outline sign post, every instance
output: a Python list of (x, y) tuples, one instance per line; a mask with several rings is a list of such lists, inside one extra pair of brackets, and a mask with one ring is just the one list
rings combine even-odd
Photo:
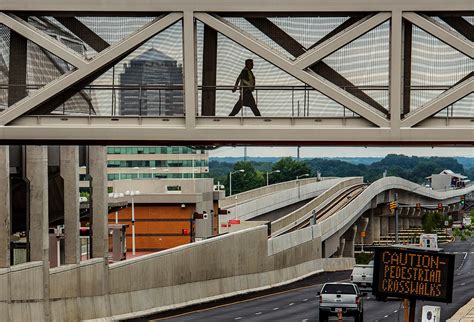
[(451, 254), (407, 247), (381, 247), (375, 248), (374, 265), (373, 292), (376, 298), (396, 297), (404, 299), (405, 317), (405, 321), (414, 322), (415, 316), (416, 300), (425, 300), (450, 303), (452, 302), (454, 268), (455, 256)]

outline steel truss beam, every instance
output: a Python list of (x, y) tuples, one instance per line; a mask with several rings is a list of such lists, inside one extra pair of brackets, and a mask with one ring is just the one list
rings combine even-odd
[(155, 20), (148, 24), (140, 30), (123, 40), (115, 44), (108, 49), (97, 54), (96, 57), (85, 65), (79, 67), (73, 71), (63, 75), (54, 81), (46, 85), (30, 96), (23, 99), (0, 114), (0, 125), (5, 125), (22, 115), (27, 113), (50, 100), (53, 97), (99, 71), (103, 72), (104, 67), (119, 60), (158, 33), (182, 18), (182, 14), (178, 13), (171, 13), (164, 17)]
[[(456, 102), (474, 91), (474, 77), (471, 77), (466, 80), (454, 86), (440, 95), (438, 97), (412, 112), (408, 114), (402, 121), (401, 126), (404, 127), (410, 127), (414, 126), (420, 122), (435, 114), (446, 107)], [(474, 128), (473, 131), (474, 134)]]
[(389, 127), (389, 122), (384, 116), (369, 105), (359, 99), (354, 97), (337, 86), (323, 79), (322, 80), (318, 74), (307, 72), (295, 67), (292, 62), (278, 54), (273, 50), (250, 36), (246, 35), (221, 19), (212, 16), (204, 13), (195, 13), (196, 18), (218, 31), (232, 40), (238, 43), (271, 63), (322, 93), (332, 99), (380, 127)]
[(450, 30), (441, 25), (433, 19), (426, 16), (422, 16), (412, 12), (403, 12), (403, 17), (427, 32), (467, 56), (473, 59), (474, 55), (474, 47), (473, 42), (462, 38), (457, 35)]
[[(388, 111), (381, 105), (332, 68), (322, 61), (320, 61), (311, 65), (310, 69), (331, 82), (350, 93), (364, 102), (386, 115)], [(247, 18), (247, 20), (262, 32), (295, 57), (300, 57), (307, 52), (306, 48), (267, 18)], [(333, 32), (333, 36), (337, 35), (344, 29), (350, 29), (353, 24), (356, 24), (365, 17), (358, 17), (353, 19), (348, 19), (344, 24), (346, 28), (335, 28), (340, 32)], [(327, 39), (332, 38), (328, 36), (326, 40), (320, 40), (320, 43), (325, 43)], [(351, 20), (351, 24), (347, 23)]]
[(337, 34), (323, 42), (296, 59), (293, 64), (296, 68), (304, 69), (323, 59), (332, 53), (346, 45), (389, 19), (391, 14), (387, 12), (383, 12), (370, 17), (368, 17), (343, 30)]
[(0, 12), (0, 22), (12, 30), (35, 43), (39, 46), (47, 50), (65, 61), (78, 68), (86, 65), (87, 63), (85, 59), (80, 55), (60, 42), (40, 31), (20, 18), (13, 15), (10, 16), (4, 13)]
[[(290, 2), (282, 0), (272, 0), (229, 2), (214, 0), (191, 2), (184, 0), (165, 0), (151, 3), (147, 0), (135, 0), (132, 9), (128, 0), (102, 0), (99, 6), (96, 2), (80, 2), (49, 0), (21, 3), (17, 0), (4, 0), (0, 5), (0, 11), (17, 10), (27, 12), (36, 12), (40, 15), (57, 15), (59, 20), (64, 19), (65, 26), (99, 52), (93, 60), (88, 60), (14, 15), (0, 12), (0, 22), (15, 32), (71, 64), (76, 68), (0, 113), (0, 142), (32, 142), (99, 142), (103, 144), (139, 142), (161, 144), (220, 144), (325, 145), (455, 145), (474, 146), (474, 122), (468, 118), (437, 118), (430, 117), (444, 108), (473, 92), (474, 80), (472, 73), (434, 100), (407, 114), (408, 106), (403, 109), (403, 72), (407, 66), (403, 58), (404, 38), (403, 19), (416, 25), (467, 56), (473, 59), (472, 28), (466, 28), (466, 22), (460, 15), (472, 15), (471, 0), (461, 0), (451, 3), (441, 0), (421, 0), (408, 3), (381, 0), (375, 3), (371, 0), (362, 0), (355, 3), (351, 0), (297, 0)], [(196, 117), (196, 81), (195, 24), (196, 18), (269, 62), (361, 116), (357, 118), (240, 118)], [(186, 117), (180, 118), (43, 116), (28, 116), (28, 113), (46, 111), (69, 92), (93, 79), (155, 35), (183, 17), (183, 58)], [(346, 78), (327, 77), (328, 72), (321, 71), (321, 59), (385, 21), (391, 17), (390, 52), (390, 120), (374, 105), (355, 92), (344, 91), (340, 85)], [(274, 40), (298, 58), (290, 60), (241, 30), (209, 14), (213, 12), (225, 13), (245, 17), (258, 17), (260, 24), (270, 15), (334, 15), (351, 12), (354, 16), (307, 50), (289, 35), (286, 39)], [(111, 46), (92, 31), (76, 24), (75, 14), (118, 15), (147, 15), (151, 12), (173, 12), (154, 21), (120, 42)], [(458, 34), (429, 17), (414, 12), (447, 14), (443, 18)], [(114, 9), (114, 13), (102, 11), (107, 6)], [(274, 39), (283, 35), (277, 30)]]
[(69, 142), (81, 143), (81, 142), (109, 144), (129, 144), (133, 141), (142, 144), (163, 144), (188, 145), (192, 143), (209, 145), (220, 144), (248, 144), (293, 145), (297, 143), (303, 145), (447, 145), (474, 146), (474, 132), (469, 120), (452, 120), (453, 130), (448, 129), (443, 118), (428, 127), (403, 128), (396, 134), (389, 128), (371, 127), (362, 120), (354, 119), (347, 119), (345, 125), (342, 120), (318, 119), (317, 124), (313, 120), (299, 119), (293, 120), (289, 118), (273, 120), (253, 118), (239, 119), (229, 118), (216, 122), (216, 118), (200, 118), (196, 120), (196, 128), (187, 128), (183, 118), (171, 119), (130, 117), (114, 118), (103, 118), (43, 116), (26, 116), (14, 121), (13, 126), (0, 127), (0, 137), (3, 141), (12, 142), (19, 140), (31, 142), (36, 140), (59, 144), (63, 139)]
[(258, 1), (250, 0), (231, 1), (211, 0), (190, 1), (186, 0), (162, 0), (158, 1), (142, 0), (134, 0), (132, 7), (129, 0), (105, 0), (97, 1), (49, 0), (33, 1), (1, 0), (0, 10), (23, 11), (43, 11), (52, 12), (56, 11), (69, 12), (75, 12), (102, 13), (106, 9), (114, 12), (138, 13), (148, 14), (152, 12), (192, 11), (197, 12), (278, 12), (282, 13), (295, 12), (356, 12), (402, 11), (438, 11), (442, 12), (465, 11), (472, 11), (472, 0), (458, 0), (454, 1), (438, 0), (419, 0), (415, 1), (371, 0), (295, 0), (291, 1), (283, 0), (262, 0)]

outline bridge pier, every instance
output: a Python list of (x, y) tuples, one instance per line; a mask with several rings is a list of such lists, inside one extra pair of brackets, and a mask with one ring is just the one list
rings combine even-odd
[(107, 177), (107, 167), (106, 148), (103, 146), (89, 146), (89, 173), (92, 178), (91, 181), (91, 192), (92, 212), (91, 216), (92, 236), (92, 257), (97, 258), (104, 257), (105, 259), (108, 255), (108, 208)]
[(366, 232), (366, 236), (364, 240), (365, 244), (371, 244), (375, 241), (376, 241), (380, 240), (381, 222), (381, 218), (378, 213), (378, 208), (373, 208), (370, 210), (370, 214), (368, 220), (368, 224)]
[(11, 231), (10, 227), (11, 223), (10, 204), (10, 177), (9, 146), (0, 146), (0, 182), (2, 183), (0, 186), (0, 268), (6, 268), (10, 266), (10, 241)]
[(343, 257), (354, 257), (354, 244), (357, 233), (357, 225), (355, 225), (347, 231), (344, 235), (345, 244), (342, 252)]
[(64, 224), (65, 244), (64, 248), (65, 254), (65, 264), (75, 264), (80, 262), (80, 238), (79, 233), (80, 227), (79, 210), (80, 212), (79, 191), (79, 151), (78, 146), (60, 146), (60, 174), (64, 182)]
[(404, 216), (401, 220), (401, 229), (406, 230), (410, 228), (410, 226), (409, 217), (412, 211), (412, 208), (406, 208), (406, 210)]
[(342, 258), (343, 256), (344, 251), (345, 247), (345, 242), (346, 244), (345, 238), (341, 237), (340, 239), (340, 243), (339, 248), (336, 254), (336, 257), (338, 257)]
[[(367, 237), (367, 228), (369, 224), (369, 217), (364, 217), (364, 216), (360, 218), (358, 223), (356, 227), (358, 232), (360, 232), (357, 239), (360, 244), (364, 244), (368, 242), (366, 240), (367, 238), (363, 238), (361, 233), (364, 232), (366, 232), (366, 237)], [(356, 234), (357, 237), (357, 232)]]
[(29, 215), (30, 219), (28, 233), (29, 237), (30, 261), (42, 261), (42, 295), (44, 320), (49, 322), (50, 318), (49, 289), (49, 238), (48, 205), (48, 151), (47, 146), (26, 146), (26, 177), (29, 182)]
[(380, 234), (383, 236), (388, 236), (389, 232), (389, 218), (387, 214), (382, 214), (382, 216), (380, 216)]
[(409, 208), (403, 208), (399, 210), (399, 228), (400, 230), (404, 230), (409, 228), (409, 224), (407, 221), (408, 219), (407, 215), (408, 217)]

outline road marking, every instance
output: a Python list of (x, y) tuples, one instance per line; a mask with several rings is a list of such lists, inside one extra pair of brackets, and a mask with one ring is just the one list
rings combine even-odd
[(398, 311), (399, 310), (394, 310), (394, 313), (397, 313)]
[(462, 261), (460, 265), (457, 269), (458, 270), (462, 269), (463, 266), (467, 257), (468, 253), (466, 252), (464, 252), (464, 256)]
[(272, 310), (275, 311), (279, 309), (278, 307), (277, 307)]
[(466, 285), (465, 281), (464, 283), (461, 283), (461, 287), (462, 286)]
[(289, 306), (295, 305), (294, 304), (294, 303), (290, 303)]
[(262, 313), (263, 312), (259, 312), (255, 313), (255, 315), (261, 315)]
[(308, 300), (308, 299), (304, 299), (303, 302), (309, 301)]
[(303, 319), (302, 322), (307, 322), (309, 320), (307, 319)]
[(238, 320), (242, 319), (242, 317), (237, 317), (233, 320)]
[[(155, 321), (165, 320), (178, 317), (189, 315), (201, 312), (204, 312), (220, 308), (252, 301), (272, 296), (289, 293), (306, 289), (312, 288), (323, 285), (324, 283), (318, 284), (305, 286), (297, 288), (282, 291), (255, 297), (239, 301), (215, 306), (193, 311), (188, 312), (162, 318), (155, 319)], [(344, 279), (334, 282), (348, 282), (350, 279)]]
[(385, 315), (384, 318), (386, 318), (390, 315)]

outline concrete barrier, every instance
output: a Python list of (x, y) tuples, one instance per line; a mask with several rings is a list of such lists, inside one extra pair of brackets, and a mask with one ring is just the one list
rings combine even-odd
[[(66, 265), (50, 270), (50, 281), (49, 304), (52, 321), (105, 320), (139, 316), (170, 309), (283, 285), (316, 273), (328, 270), (349, 270), (354, 264), (354, 260), (349, 258), (322, 259), (320, 233), (309, 230), (296, 231), (290, 235), (269, 241), (266, 226), (259, 226), (152, 254), (109, 265), (101, 258), (84, 261), (76, 265)], [(45, 317), (43, 309), (46, 302), (43, 297), (42, 262), (33, 262), (0, 270), (0, 321), (41, 321)]]
[[(237, 196), (239, 202), (244, 202), (267, 195), (297, 187), (298, 185), (298, 181), (294, 180), (292, 181), (284, 182), (261, 187), (240, 193), (225, 197), (225, 198), (219, 201), (219, 207), (227, 209), (227, 207), (233, 206), (235, 202), (235, 197)], [(299, 180), (299, 184), (302, 185), (318, 182), (317, 178), (304, 178)], [(323, 178), (323, 181), (329, 179), (334, 179), (332, 178)]]

